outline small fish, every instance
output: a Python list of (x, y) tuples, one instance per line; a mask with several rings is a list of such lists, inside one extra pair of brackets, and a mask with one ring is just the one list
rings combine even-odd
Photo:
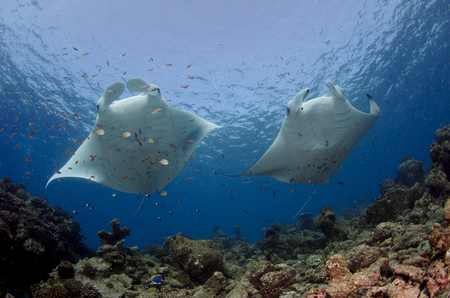
[(79, 213), (75, 210), (74, 210), (71, 212), (75, 215), (77, 215)]
[(176, 203), (181, 204), (179, 203), (183, 203), (179, 200), (177, 200)]
[(77, 51), (79, 50), (73, 46), (72, 47), (73, 49)]
[(402, 135), (403, 134), (399, 134), (398, 137), (401, 137)]
[(224, 158), (224, 154), (222, 152), (221, 155), (222, 153), (222, 158)]
[(247, 214), (249, 213), (245, 210), (243, 210), (245, 214)]
[(141, 86), (140, 89), (146, 89), (150, 88), (150, 85), (144, 85), (146, 86)]
[(231, 193), (236, 193), (232, 190), (230, 190)]
[(189, 85), (177, 85), (180, 87), (185, 89), (188, 88)]
[(184, 179), (189, 182), (192, 180), (188, 178)]
[(108, 92), (112, 93), (116, 93), (116, 91), (114, 90), (110, 90), (109, 88)]
[(191, 156), (189, 157), (191, 158), (195, 158), (197, 157), (193, 155)]
[(165, 192), (167, 191), (163, 191), (159, 193), (160, 194), (158, 195), (165, 196), (169, 193)]
[(186, 77), (189, 79), (194, 79), (194, 77), (190, 76)]
[(193, 143), (195, 141), (188, 139), (187, 142)]
[(373, 146), (376, 146), (373, 140), (372, 142)]
[(169, 161), (166, 159), (162, 159), (158, 161), (160, 164), (164, 165), (164, 166), (169, 164)]
[(409, 111), (413, 109), (412, 108), (408, 108), (405, 110)]
[(62, 53), (61, 56), (64, 56), (69, 54), (66, 52)]
[(172, 148), (177, 149), (177, 147), (175, 145), (171, 144), (170, 145)]
[(166, 102), (171, 102), (173, 100), (169, 99), (165, 99)]
[(337, 182), (338, 184), (343, 185), (345, 184), (342, 182)]
[(164, 109), (162, 108), (158, 108), (154, 110), (151, 114), (156, 114), (162, 111)]
[(384, 99), (383, 99), (386, 103), (390, 105), (390, 102)]
[(149, 138), (147, 139), (149, 143), (154, 143), (154, 140), (151, 138)]
[(168, 63), (164, 64), (164, 66), (172, 66), (172, 64), (171, 63)]
[(150, 57), (146, 57), (146, 59), (153, 61), (153, 58), (149, 56)]
[(124, 75), (128, 72), (124, 71), (126, 72), (123, 72), (123, 76)]
[(148, 68), (147, 71), (152, 71), (153, 69), (152, 68)]
[(32, 174), (28, 171), (24, 172), (25, 175), (29, 175)]
[(170, 212), (169, 210), (169, 214), (172, 215), (173, 215), (171, 210)]
[(365, 161), (366, 163), (371, 159), (368, 158), (367, 157)]
[(197, 171), (197, 169), (195, 169), (193, 173), (196, 173)]
[(89, 78), (96, 77), (99, 75), (97, 74), (93, 74), (89, 76)]
[(107, 58), (106, 61), (108, 66), (109, 66), (109, 62)]
[(127, 176), (125, 176), (124, 175), (123, 180), (127, 179)]
[(18, 144), (14, 146), (13, 149), (15, 149), (19, 147), (19, 144)]
[(85, 56), (89, 54), (88, 52), (85, 52), (79, 55), (81, 58), (81, 56)]
[(126, 53), (124, 53), (120, 55), (119, 58), (120, 58), (126, 55)]
[(157, 206), (161, 205), (157, 202), (154, 204)]
[(158, 217), (158, 220), (161, 221), (161, 217)]
[(116, 198), (117, 198), (117, 195), (116, 194), (112, 194), (113, 197)]
[(55, 171), (56, 174), (61, 174), (61, 172), (59, 171)]
[(119, 135), (122, 137), (127, 138), (131, 136), (131, 133), (129, 132), (125, 132)]
[(11, 141), (13, 137), (14, 137), (15, 133), (13, 132), (10, 137)]
[(185, 68), (189, 68), (193, 65), (190, 64), (185, 67)]
[(199, 208), (198, 210), (197, 208), (196, 212), (200, 212)]
[(288, 189), (292, 192), (290, 193), (294, 193), (294, 190), (292, 189)]
[(66, 50), (67, 48), (68, 47), (65, 47), (61, 48), (61, 50)]
[(105, 131), (103, 129), (99, 129), (95, 131), (94, 131), (97, 135), (101, 136), (105, 134)]
[(89, 207), (90, 205), (90, 203), (88, 203), (87, 202), (86, 207)]

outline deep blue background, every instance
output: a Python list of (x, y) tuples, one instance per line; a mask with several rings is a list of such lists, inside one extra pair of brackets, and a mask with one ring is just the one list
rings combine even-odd
[[(302, 88), (312, 88), (308, 100), (322, 95), (327, 91), (325, 80), (329, 79), (344, 89), (347, 99), (357, 108), (367, 112), (370, 108), (364, 93), (371, 93), (381, 107), (382, 116), (355, 148), (328, 184), (321, 187), (303, 211), (316, 213), (327, 204), (336, 210), (359, 199), (369, 200), (379, 195), (378, 185), (385, 179), (396, 177), (396, 168), (402, 157), (409, 155), (429, 165), (428, 148), (435, 130), (449, 123), (449, 31), (450, 10), (448, 1), (329, 1), (325, 4), (320, 1), (222, 1), (134, 1), (132, 5), (124, 1), (87, 3), (52, 1), (7, 1), (0, 9), (0, 74), (1, 92), (0, 175), (10, 177), (14, 183), (21, 182), (35, 196), (45, 195), (51, 205), (57, 205), (69, 212), (77, 210), (86, 244), (94, 248), (101, 246), (95, 232), (108, 228), (109, 221), (117, 217), (122, 225), (131, 228), (132, 235), (126, 239), (126, 245), (144, 247), (149, 244), (163, 243), (165, 237), (180, 231), (195, 238), (210, 237), (216, 224), (231, 236), (235, 225), (239, 225), (251, 243), (261, 239), (261, 232), (268, 219), (284, 224), (293, 222), (292, 217), (309, 197), (316, 185), (288, 185), (266, 177), (228, 178), (214, 172), (242, 173), (257, 161), (276, 137), (284, 117), (286, 103)], [(152, 195), (134, 218), (141, 200), (139, 196), (121, 193), (80, 179), (64, 179), (44, 189), (47, 179), (71, 157), (63, 152), (77, 146), (76, 139), (84, 140), (92, 128), (96, 116), (95, 105), (106, 86), (115, 81), (125, 81), (137, 75), (158, 86), (175, 107), (190, 111), (222, 127), (208, 135), (194, 152), (196, 159), (191, 159), (178, 177), (166, 187), (167, 197)], [(178, 84), (189, 85), (188, 89), (179, 88)], [(95, 209), (83, 208), (89, 202)], [(121, 98), (132, 96), (126, 92)]]

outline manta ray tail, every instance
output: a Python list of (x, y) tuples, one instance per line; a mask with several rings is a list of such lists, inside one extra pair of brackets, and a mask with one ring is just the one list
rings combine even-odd
[(318, 183), (315, 189), (312, 194), (311, 194), (309, 198), (306, 202), (301, 208), (294, 216), (293, 219), (301, 212), (308, 203), (310, 200), (314, 195), (319, 186), (319, 185)]
[(242, 176), (242, 174), (238, 174), (234, 175), (228, 174), (222, 172), (218, 172), (221, 174), (228, 177), (237, 177)]

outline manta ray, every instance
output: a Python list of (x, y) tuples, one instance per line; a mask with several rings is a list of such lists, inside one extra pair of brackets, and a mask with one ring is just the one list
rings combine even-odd
[(107, 87), (97, 104), (98, 114), (92, 132), (64, 166), (49, 179), (47, 185), (55, 179), (69, 177), (76, 177), (90, 180), (120, 191), (135, 194), (150, 194), (160, 191), (179, 174), (197, 146), (208, 133), (219, 127), (189, 112), (177, 109), (164, 100), (158, 87), (141, 78), (133, 78), (127, 81), (126, 86), (130, 91), (143, 92), (139, 95), (114, 102), (125, 91), (125, 84), (118, 82), (114, 83)]
[(358, 142), (377, 120), (381, 114), (380, 108), (372, 97), (367, 94), (370, 105), (370, 113), (364, 113), (354, 108), (346, 99), (341, 88), (335, 85), (328, 79), (326, 83), (330, 90), (324, 96), (304, 102), (310, 89), (302, 89), (287, 105), (287, 114), (277, 137), (269, 148), (256, 164), (242, 174), (236, 175), (226, 175), (234, 177), (239, 176), (261, 175), (268, 176), (287, 183), (312, 184), (323, 185), (328, 183), (335, 172)]

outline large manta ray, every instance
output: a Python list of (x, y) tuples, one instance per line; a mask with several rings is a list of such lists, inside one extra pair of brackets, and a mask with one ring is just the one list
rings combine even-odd
[(326, 83), (330, 90), (324, 96), (304, 102), (310, 89), (305, 89), (298, 93), (287, 105), (287, 113), (278, 136), (270, 147), (255, 165), (240, 175), (226, 175), (233, 176), (265, 175), (287, 183), (311, 184), (316, 183), (320, 185), (327, 184), (335, 172), (358, 142), (377, 120), (381, 113), (380, 108), (372, 97), (367, 94), (370, 104), (370, 114), (364, 113), (354, 108), (346, 99), (340, 87), (334, 85), (331, 81), (327, 79)]
[(93, 130), (67, 163), (49, 179), (47, 186), (53, 179), (68, 177), (84, 178), (123, 192), (138, 194), (144, 193), (151, 194), (161, 190), (179, 174), (197, 146), (208, 133), (219, 126), (211, 123), (189, 112), (180, 110), (174, 107), (162, 98), (159, 88), (141, 78), (131, 78), (126, 84), (128, 90), (142, 92), (139, 96), (127, 98), (112, 104), (123, 92), (125, 88), (124, 84), (119, 82), (114, 83), (107, 87), (97, 104), (98, 114)]

